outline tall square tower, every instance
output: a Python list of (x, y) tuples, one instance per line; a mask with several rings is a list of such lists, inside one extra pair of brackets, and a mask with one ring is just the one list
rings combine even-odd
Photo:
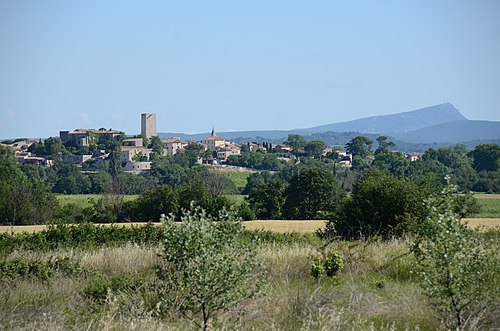
[(156, 118), (156, 114), (142, 113), (141, 116), (141, 134), (145, 135), (148, 139), (152, 137), (153, 136), (157, 136)]

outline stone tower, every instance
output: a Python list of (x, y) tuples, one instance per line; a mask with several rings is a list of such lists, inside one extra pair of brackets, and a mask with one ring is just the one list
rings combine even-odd
[(145, 135), (148, 139), (154, 136), (157, 136), (156, 119), (156, 114), (142, 113), (141, 116), (141, 134)]

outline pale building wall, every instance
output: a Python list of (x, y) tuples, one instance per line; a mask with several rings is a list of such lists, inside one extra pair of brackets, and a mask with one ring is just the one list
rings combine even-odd
[(141, 134), (145, 135), (148, 138), (150, 138), (157, 135), (156, 118), (156, 114), (144, 113), (142, 114), (141, 115)]

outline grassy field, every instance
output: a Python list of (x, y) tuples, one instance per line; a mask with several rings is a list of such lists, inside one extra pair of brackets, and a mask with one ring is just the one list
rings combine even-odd
[[(91, 199), (96, 200), (100, 199), (103, 195), (97, 194), (84, 194), (72, 195), (56, 194), (56, 197), (60, 204), (64, 205), (67, 204), (74, 204), (79, 205), (84, 208), (90, 206), (90, 201)], [(140, 195), (125, 195), (123, 200), (127, 201), (136, 199)]]
[(225, 195), (223, 196), (229, 199), (229, 200), (237, 205), (241, 204), (244, 201), (245, 195), (236, 194), (233, 194), (229, 195)]
[[(391, 242), (368, 247), (349, 248), (345, 245), (338, 248), (344, 251), (346, 268), (337, 281), (326, 279), (319, 285), (309, 274), (310, 260), (319, 254), (315, 246), (306, 244), (281, 246), (265, 245), (259, 248), (258, 257), (267, 273), (266, 286), (261, 294), (218, 316), (212, 328), (219, 330), (401, 330), (420, 328), (424, 330), (435, 329), (440, 325), (430, 310), (408, 271), (408, 259), (397, 262), (387, 269), (385, 265), (396, 255), (407, 250), (405, 242)], [(60, 273), (47, 280), (17, 279), (10, 282), (8, 286), (0, 286), (0, 324), (4, 330), (61, 330), (74, 329), (97, 330), (196, 330), (196, 327), (174, 312), (160, 318), (156, 314), (155, 267), (160, 261), (158, 247), (142, 247), (127, 245), (119, 248), (108, 248), (92, 251), (59, 250), (51, 253), (25, 252), (16, 252), (7, 257), (6, 261), (15, 259), (47, 261), (56, 258), (69, 258), (85, 270), (93, 271), (86, 273)], [(109, 290), (101, 290), (100, 284), (109, 284)]]
[(225, 170), (219, 170), (222, 175), (223, 175), (231, 181), (235, 188), (236, 192), (241, 192), (246, 185), (247, 183), (247, 178), (250, 176), (251, 172), (245, 171), (240, 171), (224, 169)]
[[(320, 254), (319, 243), (311, 242), (291, 243), (283, 245), (263, 244), (258, 247), (257, 256), (267, 274), (266, 281), (261, 294), (242, 302), (233, 309), (219, 314), (213, 325), (215, 330), (400, 330), (435, 330), (440, 327), (440, 323), (422, 295), (416, 276), (412, 272), (412, 257), (408, 255), (409, 243), (404, 240), (368, 243), (354, 242), (337, 242), (333, 248), (338, 251), (346, 266), (337, 279), (324, 278), (320, 283), (310, 276), (310, 262)], [(0, 328), (10, 330), (198, 330), (195, 326), (173, 310), (159, 317), (157, 313), (158, 303), (155, 267), (161, 263), (159, 246), (139, 246), (130, 244), (120, 247), (90, 250), (60, 249), (51, 252), (15, 251), (0, 261), (48, 261), (65, 258), (72, 263), (72, 267), (57, 271), (55, 275), (45, 280), (40, 280), (20, 277), (1, 284), (0, 289)], [(493, 315), (492, 319), (483, 330), (493, 329), (495, 320)]]
[(481, 207), (481, 211), (478, 213), (471, 216), (477, 218), (500, 218), (500, 194), (474, 194), (478, 201)]

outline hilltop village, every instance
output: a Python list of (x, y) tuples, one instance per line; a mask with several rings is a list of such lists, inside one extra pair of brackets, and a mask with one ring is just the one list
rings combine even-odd
[[(19, 163), (40, 165), (49, 167), (53, 165), (55, 154), (59, 154), (58, 158), (64, 163), (80, 166), (82, 172), (97, 172), (108, 169), (108, 162), (119, 153), (119, 165), (122, 171), (132, 173), (138, 173), (150, 170), (154, 157), (171, 156), (191, 150), (197, 152), (197, 163), (222, 167), (232, 167), (243, 168), (237, 160), (245, 152), (253, 152), (272, 153), (276, 155), (276, 159), (287, 162), (297, 161), (297, 154), (292, 143), (277, 144), (248, 142), (239, 144), (231, 141), (226, 141), (224, 137), (218, 136), (213, 127), (210, 135), (201, 141), (189, 140), (183, 140), (179, 137), (173, 137), (160, 139), (157, 132), (156, 113), (142, 113), (141, 118), (141, 134), (128, 137), (124, 131), (103, 128), (97, 129), (76, 129), (72, 131), (59, 131), (59, 140), (65, 147), (64, 151), (49, 151), (42, 145), (57, 146), (58, 138), (49, 138), (45, 141), (29, 139), (19, 139), (5, 142), (1, 145), (11, 147), (14, 151)], [(313, 158), (333, 156), (337, 159), (340, 166), (348, 168), (352, 166), (353, 158), (351, 154), (339, 148), (331, 148), (322, 144), (313, 147), (314, 151), (299, 150), (304, 154)], [(416, 161), (422, 156), (418, 152), (405, 155), (409, 161)]]

